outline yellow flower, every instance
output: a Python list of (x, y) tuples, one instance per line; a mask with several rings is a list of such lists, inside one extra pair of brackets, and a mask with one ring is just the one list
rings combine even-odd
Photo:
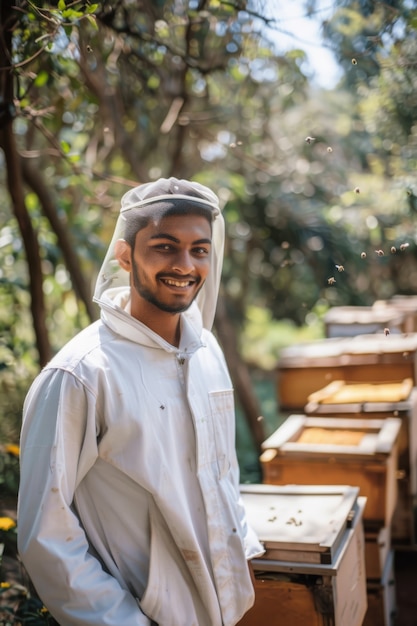
[(5, 589), (11, 588), (10, 587), (10, 583), (6, 582), (1, 582), (0, 584), (0, 588)]
[(44, 606), (40, 609), (40, 613), (43, 614), (44, 614), (48, 613), (48, 609)]
[(10, 454), (14, 456), (19, 457), (20, 453), (20, 449), (19, 445), (15, 444), (7, 444), (5, 447), (5, 451)]
[(15, 521), (9, 517), (0, 517), (0, 530), (8, 531), (9, 530), (15, 527), (16, 525)]

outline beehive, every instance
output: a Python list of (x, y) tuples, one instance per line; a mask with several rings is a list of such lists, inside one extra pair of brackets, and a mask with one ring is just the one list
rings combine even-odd
[(377, 583), (382, 579), (383, 575), (389, 555), (392, 549), (391, 538), (391, 527), (388, 526), (375, 529), (368, 529), (364, 526), (365, 542), (365, 565), (367, 582), (373, 583)]
[(393, 307), (406, 315), (404, 332), (417, 332), (417, 296), (395, 295), (388, 300), (377, 300), (373, 305), (374, 308)]
[(387, 328), (390, 333), (400, 333), (409, 331), (410, 327), (408, 323), (409, 315), (405, 312), (392, 305), (387, 304), (384, 306), (340, 306), (333, 307), (324, 315), (325, 333), (326, 337), (332, 338), (337, 337), (352, 337), (356, 335), (361, 335), (382, 332)]
[(383, 576), (379, 582), (371, 582), (367, 584), (367, 602), (368, 608), (363, 622), (363, 626), (395, 626), (396, 622), (396, 596), (395, 577), (393, 560), (394, 555), (392, 550), (388, 556)]
[(309, 396), (335, 380), (343, 380), (349, 382), (398, 382), (410, 377), (415, 387), (417, 382), (417, 332), (406, 335), (360, 335), (350, 338), (324, 339), (288, 347), (281, 351), (277, 367), (277, 396), (280, 410), (284, 412), (303, 411)]
[(340, 418), (363, 419), (384, 419), (388, 417), (395, 417), (402, 420), (398, 446), (398, 500), (392, 523), (392, 541), (395, 546), (416, 544), (415, 521), (415, 512), (417, 496), (417, 389), (410, 378), (394, 383), (351, 383), (344, 381), (336, 381), (309, 396), (305, 409), (305, 414), (311, 416), (330, 416)]
[(314, 486), (302, 487), (290, 485), (280, 487), (269, 485), (244, 485), (242, 489), (242, 498), (246, 508), (248, 520), (267, 550), (263, 557), (252, 561), (255, 577), (255, 605), (238, 624), (242, 626), (280, 626), (294, 623), (312, 626), (361, 626), (366, 610), (366, 584), (364, 566), (363, 511), (365, 504), (365, 498), (358, 498), (358, 489), (346, 486)]
[(292, 415), (262, 444), (263, 452), (260, 457), (264, 483), (279, 485), (289, 484), (306, 485), (312, 483), (324, 485), (328, 484), (339, 485), (348, 484), (358, 486), (362, 496), (367, 497), (367, 504), (364, 515), (364, 521), (381, 527), (390, 525), (397, 500), (397, 486), (398, 438), (401, 426), (401, 420), (397, 418), (388, 418), (384, 420), (363, 420), (332, 418), (317, 418), (304, 415)]

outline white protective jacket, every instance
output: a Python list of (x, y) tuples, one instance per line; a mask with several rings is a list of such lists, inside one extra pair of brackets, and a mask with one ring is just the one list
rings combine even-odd
[(21, 481), (18, 510), (18, 544), (21, 557), (42, 600), (62, 626), (147, 626), (153, 622), (161, 626), (234, 626), (253, 603), (254, 595), (246, 560), (261, 554), (263, 549), (247, 525), (239, 496), (238, 467), (235, 452), (234, 406), (231, 383), (222, 352), (211, 332), (202, 326), (202, 315), (195, 302), (181, 318), (181, 346), (173, 347), (129, 314), (129, 289), (114, 286), (100, 295), (102, 318), (69, 342), (37, 377), (25, 401), (21, 445)]

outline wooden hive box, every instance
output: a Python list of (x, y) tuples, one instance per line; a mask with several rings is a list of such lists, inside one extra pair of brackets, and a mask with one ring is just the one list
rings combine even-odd
[(417, 332), (417, 296), (395, 295), (388, 300), (376, 300), (373, 305), (374, 308), (393, 307), (406, 315), (404, 332)]
[(396, 417), (402, 420), (398, 446), (398, 500), (392, 523), (392, 541), (395, 546), (416, 544), (416, 517), (415, 512), (417, 496), (417, 388), (413, 386), (413, 380), (409, 378), (402, 381), (382, 383), (349, 383), (345, 381), (335, 381), (317, 392), (311, 394), (305, 407), (305, 414), (311, 416), (327, 416), (356, 419), (384, 419), (388, 417)]
[(380, 581), (386, 568), (386, 564), (389, 556), (392, 550), (391, 537), (391, 527), (387, 526), (379, 528), (366, 528), (364, 525), (365, 545), (365, 563), (367, 584)]
[(315, 484), (352, 485), (360, 487), (360, 494), (368, 499), (364, 515), (364, 521), (377, 527), (389, 526), (397, 501), (397, 485), (398, 439), (402, 421), (397, 418), (388, 418), (384, 420), (358, 420), (334, 418), (317, 418), (304, 415), (292, 415), (262, 444), (263, 452), (260, 457), (264, 483), (281, 485), (288, 484), (306, 485), (314, 482)]
[(417, 388), (413, 386), (412, 378), (408, 378), (401, 381), (378, 383), (356, 383), (339, 380), (334, 381), (322, 389), (309, 395), (308, 401), (304, 408), (305, 414), (311, 416), (329, 416), (356, 419), (384, 419), (388, 417), (399, 417), (402, 422), (399, 439), (399, 468), (410, 480), (410, 493), (417, 493)]
[(314, 486), (302, 487), (290, 485), (280, 487), (269, 485), (244, 485), (242, 489), (242, 497), (247, 513), (248, 521), (264, 545), (266, 551), (263, 557), (252, 561), (255, 578), (255, 605), (240, 622), (239, 626), (279, 626), (296, 623), (302, 626), (360, 626), (363, 622), (367, 604), (364, 564), (363, 513), (365, 498), (358, 498), (358, 489), (346, 486)]
[(408, 315), (405, 311), (401, 311), (395, 306), (386, 304), (385, 306), (339, 306), (333, 307), (324, 315), (325, 333), (326, 337), (330, 338), (341, 337), (352, 337), (358, 335), (381, 333), (387, 328), (390, 333), (402, 333), (411, 330), (409, 324), (407, 324)]
[(367, 587), (367, 603), (368, 607), (363, 624), (363, 626), (394, 626), (397, 624), (396, 617), (396, 592), (394, 566), (394, 553), (391, 551), (388, 556), (384, 571), (380, 582), (368, 582)]
[(409, 493), (409, 486), (405, 480), (398, 480), (398, 495), (397, 506), (395, 510), (391, 524), (391, 539), (393, 547), (399, 549), (403, 548), (408, 549), (417, 549), (417, 495)]
[(411, 378), (415, 387), (417, 383), (417, 332), (406, 335), (360, 335), (350, 338), (323, 339), (287, 347), (282, 350), (277, 364), (277, 398), (280, 409), (285, 412), (303, 411), (309, 396), (335, 380), (342, 380), (350, 382), (380, 382), (401, 381), (407, 378)]

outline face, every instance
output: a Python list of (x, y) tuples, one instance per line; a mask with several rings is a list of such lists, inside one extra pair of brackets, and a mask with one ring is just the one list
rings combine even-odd
[[(119, 261), (131, 274), (131, 291), (132, 315), (143, 321), (155, 309), (171, 314), (177, 314), (188, 309), (203, 285), (209, 271), (211, 248), (211, 224), (204, 216), (188, 214), (163, 217), (159, 222), (152, 222), (137, 233), (133, 250), (125, 243), (128, 249)], [(128, 267), (122, 264), (127, 261)], [(128, 261), (126, 254), (131, 257)]]

